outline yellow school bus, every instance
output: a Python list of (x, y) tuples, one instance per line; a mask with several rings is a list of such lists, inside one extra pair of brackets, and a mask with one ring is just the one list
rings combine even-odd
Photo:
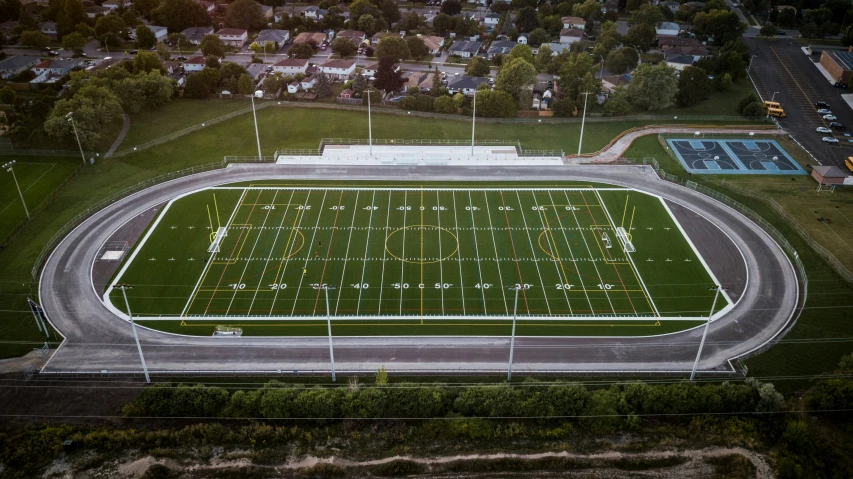
[(853, 172), (853, 157), (847, 157), (845, 161), (845, 165), (849, 171)]
[(780, 109), (782, 108), (780, 103), (779, 102), (771, 101), (764, 101), (763, 106), (764, 109)]
[(770, 108), (767, 110), (768, 114), (768, 115), (780, 118), (784, 118), (787, 116), (786, 115), (785, 111), (781, 108)]

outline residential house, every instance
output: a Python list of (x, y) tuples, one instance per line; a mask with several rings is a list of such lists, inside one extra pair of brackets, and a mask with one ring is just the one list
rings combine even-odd
[(654, 28), (658, 37), (665, 36), (677, 36), (679, 32), (680, 28), (678, 24), (673, 22), (663, 22)]
[(304, 90), (312, 89), (315, 87), (316, 83), (316, 77), (315, 75), (311, 75), (309, 76), (304, 78), (300, 83), (301, 88)]
[(55, 22), (39, 22), (38, 27), (40, 32), (45, 35), (52, 38), (56, 38), (57, 34), (57, 27)]
[(253, 41), (263, 46), (267, 42), (273, 42), (277, 48), (281, 48), (289, 38), (289, 30), (277, 29), (266, 29), (260, 31)]
[(15, 28), (19, 26), (20, 22), (16, 20), (9, 20), (0, 24), (0, 31), (7, 39), (13, 36)]
[(518, 39), (517, 37), (517, 42), (518, 44), (527, 45), (528, 43), (528, 37), (525, 35), (519, 35)]
[(484, 25), (488, 28), (493, 28), (497, 26), (501, 19), (501, 15), (496, 13), (491, 13), (484, 16), (483, 21)]
[(244, 46), (248, 39), (248, 30), (244, 29), (230, 28), (223, 28), (216, 32), (216, 35), (221, 39), (224, 44), (238, 48)]
[(319, 66), (320, 71), (329, 75), (332, 79), (343, 80), (354, 74), (355, 70), (356, 62), (353, 60), (335, 59), (331, 59)]
[(163, 61), (162, 65), (167, 74), (172, 75), (180, 70), (180, 66), (179, 62), (175, 61)]
[(272, 6), (265, 5), (261, 5), (264, 17), (269, 21), (272, 22), (274, 17), (274, 7)]
[(283, 75), (290, 76), (298, 74), (305, 74), (309, 61), (308, 59), (284, 58), (273, 64), (273, 71), (282, 73)]
[(185, 72), (189, 73), (194, 72), (200, 71), (204, 68), (206, 64), (206, 60), (204, 56), (194, 56), (185, 61), (183, 65)]
[(121, 7), (130, 7), (132, 1), (128, 0), (109, 0), (101, 4), (106, 8), (112, 12)]
[(419, 88), (421, 92), (429, 92), (433, 86), (433, 72), (409, 72), (404, 75), (407, 83), (403, 86), (406, 91), (410, 88), (415, 87)]
[(85, 12), (88, 18), (93, 19), (99, 15), (103, 16), (109, 14), (110, 10), (107, 8), (100, 6), (89, 6), (91, 7), (86, 7)]
[(581, 29), (585, 29), (586, 21), (581, 17), (571, 16), (561, 17), (562, 24), (564, 29), (574, 28)]
[(677, 54), (670, 54), (665, 57), (665, 60), (668, 65), (680, 71), (688, 66), (692, 66), (701, 57), (696, 57), (691, 55)]
[(210, 14), (214, 13), (215, 9), (215, 3), (206, 1), (204, 0), (195, 0), (198, 4), (202, 6), (202, 7), (206, 13)]
[(283, 6), (281, 7), (274, 7), (273, 19), (273, 23), (280, 23), (286, 14), (290, 15), (292, 10), (288, 7)]
[(707, 50), (705, 46), (696, 39), (690, 38), (682, 38), (667, 36), (661, 36), (657, 38), (660, 50), (666, 55), (671, 54), (680, 54), (693, 55), (703, 57), (707, 55)]
[(488, 84), (489, 78), (485, 77), (459, 76), (449, 82), (447, 87), (448, 91), (451, 95), (461, 92), (467, 96), (473, 96), (477, 88), (482, 84)]
[(214, 34), (214, 31), (212, 27), (207, 26), (205, 27), (190, 27), (186, 29), (181, 32), (186, 38), (188, 42), (195, 45), (199, 45), (201, 41), (205, 35)]
[(319, 32), (302, 32), (295, 37), (292, 44), (310, 44), (319, 45), (323, 43), (326, 39), (326, 34)]
[(146, 25), (149, 30), (153, 33), (157, 42), (163, 42), (167, 40), (168, 36), (168, 28), (164, 26)]
[(0, 78), (7, 79), (25, 71), (36, 65), (40, 62), (40, 58), (36, 56), (10, 56), (0, 61)]
[(298, 92), (300, 88), (300, 82), (296, 81), (294, 81), (287, 85), (287, 92), (290, 94), (294, 94)]
[(425, 36), (418, 35), (423, 41), (425, 45), (433, 55), (439, 53), (443, 44), (446, 38), (438, 36)]
[(82, 63), (80, 60), (68, 58), (59, 58), (46, 60), (32, 67), (32, 71), (38, 76), (29, 83), (33, 84), (42, 83), (52, 83), (60, 79), (65, 75), (72, 71), (73, 68), (80, 67)]
[(455, 55), (464, 58), (471, 58), (476, 55), (482, 47), (482, 42), (476, 41), (454, 41), (450, 48), (448, 50), (451, 55)]
[(302, 11), (302, 16), (309, 19), (318, 20), (322, 20), (329, 11), (322, 9), (315, 5), (312, 5)]
[(618, 12), (619, 8), (619, 0), (605, 0), (602, 10), (605, 13), (609, 11)]
[(570, 50), (570, 45), (563, 43), (550, 43), (546, 44), (542, 44), (549, 47), (552, 53), (552, 56), (556, 56), (562, 52)]
[(351, 99), (354, 93), (355, 92), (351, 89), (347, 88), (348, 89), (343, 90), (339, 96), (342, 99)]
[(604, 76), (601, 80), (601, 87), (603, 92), (610, 94), (614, 92), (617, 87), (622, 86), (626, 86), (631, 80), (631, 74), (624, 74), (618, 75)]
[(363, 32), (354, 30), (341, 30), (334, 36), (337, 38), (344, 38), (348, 40), (359, 48), (366, 39), (367, 35)]
[(375, 62), (368, 65), (362, 69), (361, 74), (369, 78), (374, 77), (379, 67), (379, 62)]
[(247, 72), (252, 79), (255, 84), (257, 84), (259, 80), (265, 76), (266, 72), (267, 65), (260, 63), (251, 63), (245, 67)]
[(569, 28), (561, 30), (560, 35), (560, 43), (569, 45), (577, 42), (583, 39), (584, 34), (583, 30), (575, 28)]
[(660, 5), (664, 6), (674, 13), (676, 13), (680, 6), (680, 3), (677, 2), (672, 0), (666, 0), (668, 1), (661, 2)]
[(486, 55), (487, 59), (491, 60), (497, 55), (505, 55), (509, 53), (518, 43), (512, 41), (506, 40), (499, 40), (491, 43), (487, 51)]

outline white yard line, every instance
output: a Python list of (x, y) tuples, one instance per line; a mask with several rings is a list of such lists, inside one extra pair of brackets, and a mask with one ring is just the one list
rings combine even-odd
[(406, 262), (405, 259), (406, 258), (405, 253), (406, 228), (407, 214), (407, 196), (408, 190), (404, 194), (404, 202), (403, 209), (404, 217), (402, 229), (403, 231), (402, 250), (401, 257), (401, 266), (400, 289), (400, 297), (399, 314), (402, 315), (402, 311), (403, 299), (405, 288), (402, 286), (405, 284), (404, 279), (404, 270)]
[[(579, 230), (582, 239), (589, 255), (590, 259), (592, 259), (593, 255), (588, 243), (583, 233), (583, 230), (577, 218), (574, 208), (571, 209), (571, 210)], [(611, 307), (613, 314), (617, 314), (606, 288), (602, 288), (607, 299)], [(592, 261), (593, 268), (594, 268), (599, 279), (600, 284), (604, 287), (604, 282), (597, 267), (596, 262)], [(563, 191), (569, 206), (574, 206), (565, 191)], [(590, 212), (590, 221), (595, 221)]]
[(266, 209), (266, 214), (257, 234), (256, 239), (249, 254), (249, 259), (246, 260), (244, 267), (236, 284), (235, 282), (234, 292), (225, 313), (226, 317), (228, 315), (238, 292), (240, 291), (239, 285), (244, 284), (243, 279), (250, 263), (251, 263), (250, 259), (254, 257), (254, 252), (260, 239), (263, 234), (263, 229), (270, 215), (271, 211), (273, 211), (272, 206), (275, 202), (278, 192), (277, 190), (272, 199)]
[[(569, 251), (572, 262), (576, 270), (577, 276), (581, 283), (581, 287), (588, 302), (591, 314), (595, 317), (595, 312), (585, 285), (576, 260), (566, 233), (566, 230), (563, 226), (559, 213), (557, 211), (557, 218)], [(550, 191), (549, 192), (549, 198), (556, 209), (556, 204)], [(567, 208), (574, 208), (570, 204)]]
[[(355, 203), (353, 207), (353, 214), (347, 246), (344, 258), (344, 265), (342, 269), (341, 279), (341, 283), (338, 289), (338, 293), (335, 305), (335, 315), (337, 316), (341, 295), (345, 286), (343, 283), (345, 277), (346, 267), (348, 263), (349, 251), (352, 240), (352, 234), (354, 230), (355, 217), (358, 210), (358, 200), (360, 192), (359, 190), (356, 194)], [(359, 285), (360, 290), (361, 285)]]
[[(568, 296), (567, 283), (568, 279), (564, 273), (562, 267), (562, 258), (558, 255), (556, 242), (552, 237), (550, 233), (550, 228), (546, 220), (543, 210), (542, 210), (534, 193), (530, 193), (533, 197), (537, 212), (539, 215), (543, 230), (543, 234), (546, 238), (546, 241), (551, 245), (552, 251), (552, 260), (556, 270), (558, 277), (563, 284), (562, 288), (567, 305), (569, 309), (569, 314), (573, 316), (573, 310)], [(543, 284), (543, 289), (547, 296), (547, 290)]]
[(488, 313), (485, 295), (485, 288), (483, 288), (483, 278), (481, 264), (481, 257), (479, 253), (478, 241), (476, 233), (476, 226), (474, 216), (473, 202), (470, 191), (468, 191), (469, 203), (471, 207), (472, 232), (474, 239), (476, 261), (478, 269), (480, 288), (479, 287), (483, 301), (483, 307), (484, 311), (483, 314), (487, 315)]
[(360, 314), (360, 308), (364, 282), (364, 278), (366, 271), (367, 261), (372, 229), (372, 218), (376, 207), (375, 206), (376, 191), (374, 189), (371, 201), (370, 212), (367, 230), (368, 230), (365, 247), (363, 265), (359, 289), (356, 315)]
[[(457, 258), (459, 267), (460, 279), (460, 285), (461, 295), (463, 310), (463, 315), (466, 315), (465, 303), (464, 288), (463, 284), (464, 282), (464, 278), (462, 273), (461, 254), (461, 243), (459, 243), (459, 254), (457, 254)], [(459, 236), (458, 219), (456, 211), (457, 211), (457, 205), (455, 195), (455, 191), (451, 192), (453, 198), (453, 202), (454, 220), (455, 226), (454, 230), (458, 241)]]
[(490, 210), (489, 200), (486, 191), (483, 191), (485, 201), (487, 209), (487, 216), (489, 220), (489, 228), (491, 232), (495, 254), (494, 261), (499, 273), (500, 289), (502, 293), (506, 314), (509, 315), (508, 306), (506, 295), (506, 285), (503, 280), (502, 276), (501, 265), (498, 257), (498, 253), (492, 220)]
[[(290, 207), (295, 191), (291, 190), (291, 194), (284, 212), (282, 215), (281, 221), (278, 228), (276, 229), (276, 233), (268, 256), (264, 264), (263, 270), (258, 280), (258, 284), (253, 295), (247, 314), (251, 315), (252, 308), (262, 284), (270, 261), (272, 258), (273, 251), (278, 240), (279, 235), (283, 229), (283, 225)], [(279, 288), (276, 285), (276, 290)]]
[[(301, 230), (300, 231), (301, 222), (305, 215), (306, 208), (312, 192), (309, 191), (304, 204), (302, 204), (302, 213), (298, 215), (300, 220), (294, 226), (294, 242), (296, 241)], [(290, 261), (290, 256), (289, 252), (293, 249), (292, 245), (288, 250), (283, 253), (287, 255), (283, 261), (284, 264), (280, 273), (278, 273), (275, 279), (276, 282), (281, 283), (281, 279), (283, 279), (288, 265)], [(278, 294), (282, 290), (278, 287), (275, 291), (274, 295), (268, 316), (272, 316), (277, 298)], [(309, 247), (309, 254), (310, 252), (310, 245)]]
[(380, 285), (380, 289), (379, 302), (377, 310), (377, 316), (381, 314), (382, 297), (384, 286), (385, 265), (387, 261), (387, 237), (389, 233), (390, 210), (391, 202), (391, 197), (392, 195), (390, 191), (388, 194), (388, 204), (386, 214), (386, 225), (385, 229), (386, 239), (386, 244), (383, 248), (382, 271)]
[[(307, 269), (308, 262), (310, 261), (311, 250), (317, 233), (317, 227), (320, 221), (327, 196), (329, 190), (324, 190), (324, 195), (321, 204), (317, 211), (318, 211), (317, 219), (311, 241), (306, 245), (308, 246), (303, 265), (303, 269)], [(299, 281), (291, 312), (291, 316), (295, 314), (295, 309), (301, 289), (302, 284), (306, 275), (302, 275)]]
[[(189, 296), (186, 304), (181, 314), (182, 318), (185, 316), (189, 307), (209, 269), (217, 253), (212, 252), (205, 266), (202, 271), (196, 284)], [(116, 281), (124, 271), (132, 262), (135, 257), (136, 252), (140, 251), (142, 246), (158, 225), (160, 220), (165, 214), (167, 208), (149, 230), (141, 244), (137, 248), (133, 255), (129, 259), (119, 275), (117, 276)], [(248, 191), (244, 190), (238, 200), (232, 213), (226, 223), (225, 228), (226, 233), (227, 233)], [(174, 199), (169, 204), (170, 207)]]
[(535, 257), (535, 249), (531, 239), (527, 222), (524, 213), (524, 209), (518, 191), (515, 192), (518, 200), (518, 207), (521, 212), (523, 220), (525, 232), (527, 236), (531, 250), (532, 259), (536, 268), (542, 289), (543, 289), (543, 295), (548, 310), (548, 314), (552, 315), (545, 284), (542, 278), (540, 269)]
[(441, 296), (442, 314), (443, 316), (445, 313), (444, 297), (444, 293), (443, 266), (443, 256), (441, 244), (442, 233), (440, 216), (441, 214), (441, 208), (439, 194), (436, 190), (437, 208), (437, 220), (438, 232), (437, 230), (438, 238), (439, 256), (438, 260), (440, 268), (440, 281), (442, 285), (440, 289)]

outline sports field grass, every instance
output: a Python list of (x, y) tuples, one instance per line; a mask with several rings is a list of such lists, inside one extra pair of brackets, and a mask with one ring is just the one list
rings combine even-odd
[[(329, 285), (329, 308), (339, 334), (503, 334), (514, 307), (514, 287), (519, 286), (518, 314), (525, 325), (520, 334), (644, 335), (671, 332), (700, 324), (713, 301), (707, 287), (715, 282), (660, 199), (634, 190), (573, 185), (562, 187), (464, 188), (352, 186), (240, 186), (209, 188), (174, 201), (160, 215), (114, 280), (135, 285), (128, 295), (134, 315), (149, 326), (192, 334), (210, 334), (215, 325), (241, 326), (245, 334), (320, 334), (326, 310), (323, 285)], [(112, 304), (125, 310), (119, 291), (108, 292)], [(219, 252), (208, 253), (211, 244), (219, 244)], [(628, 237), (620, 240), (620, 227)]]

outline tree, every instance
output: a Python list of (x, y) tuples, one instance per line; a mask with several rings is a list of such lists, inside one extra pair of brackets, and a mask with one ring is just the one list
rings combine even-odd
[(139, 52), (133, 60), (134, 71), (139, 72), (162, 71), (162, 63), (158, 55), (153, 52)]
[(307, 59), (311, 58), (314, 54), (314, 49), (308, 44), (302, 43), (293, 45), (288, 49), (288, 56), (292, 58)]
[(156, 46), (156, 51), (158, 55), (162, 61), (169, 61), (171, 54), (171, 52), (168, 46), (161, 42), (158, 42)]
[(635, 48), (625, 46), (620, 50), (627, 62), (628, 67), (628, 71), (634, 70), (639, 63), (639, 54)]
[(539, 46), (550, 41), (551, 36), (547, 31), (541, 28), (537, 28), (532, 30), (528, 36), (528, 44), (532, 46)]
[(441, 8), (441, 13), (446, 15), (453, 16), (461, 13), (462, 8), (460, 2), (457, 0), (447, 0), (442, 3)]
[[(184, 86), (184, 96), (188, 98), (203, 99), (207, 98), (210, 94), (213, 87), (211, 84), (212, 74), (206, 73), (204, 72), (210, 68), (206, 67), (201, 71), (193, 73), (187, 76)], [(218, 71), (216, 74), (216, 82), (218, 85)]]
[(114, 46), (118, 46), (118, 39), (123, 36), (123, 32), (127, 30), (127, 26), (123, 19), (116, 15), (106, 15), (106, 16), (98, 18), (95, 25), (95, 34), (102, 44), (107, 44), (107, 42)]
[(678, 82), (675, 69), (663, 63), (653, 66), (647, 63), (638, 66), (633, 72), (631, 81), (628, 85), (628, 95), (632, 104), (649, 111), (655, 111), (669, 106), (678, 89)]
[(209, 34), (203, 37), (200, 44), (200, 49), (204, 56), (208, 56), (225, 57), (225, 45), (217, 35)]
[(374, 86), (379, 89), (383, 90), (387, 93), (399, 90), (404, 86), (405, 80), (402, 76), (402, 72), (396, 68), (394, 58), (387, 56), (381, 56), (375, 76)]
[(583, 18), (588, 21), (591, 20), (595, 20), (601, 13), (601, 4), (596, 0), (586, 0), (582, 3), (576, 3), (572, 8), (572, 14)]
[(134, 28), (140, 23), (137, 12), (133, 10), (127, 10), (121, 14), (121, 18), (129, 28)]
[(86, 38), (77, 32), (73, 32), (66, 35), (62, 38), (62, 47), (68, 50), (72, 50), (77, 56), (82, 53), (86, 43)]
[(765, 115), (762, 103), (755, 101), (757, 102), (750, 103), (745, 106), (742, 111), (742, 115), (746, 117), (753, 118), (759, 118)]
[(74, 116), (74, 126), (81, 142), (85, 148), (92, 148), (105, 132), (109, 128), (121, 119), (123, 111), (117, 97), (106, 87), (91, 85), (86, 85), (78, 91), (71, 99), (58, 100), (44, 124), (45, 132), (51, 137), (69, 143), (75, 142), (75, 132), (67, 118), (68, 113), (73, 112)]
[(737, 40), (741, 38), (746, 29), (746, 25), (740, 22), (738, 15), (734, 12), (722, 10), (713, 10), (709, 12), (701, 12), (696, 15), (693, 20), (694, 29), (697, 33), (707, 35), (713, 38), (715, 44), (719, 45), (723, 45), (727, 42)]
[(477, 114), (482, 117), (508, 118), (517, 116), (517, 102), (510, 94), (503, 91), (479, 90), (476, 92)]
[(553, 57), (551, 49), (547, 44), (540, 46), (536, 56), (534, 64), (539, 72), (546, 72), (549, 70)]
[(410, 57), (410, 53), (405, 40), (397, 36), (389, 35), (382, 37), (375, 51), (375, 56), (380, 58), (388, 57), (392, 58), (395, 63)]
[(470, 60), (468, 64), (465, 68), (465, 73), (468, 75), (478, 77), (484, 77), (489, 75), (490, 71), (490, 67), (489, 62), (485, 59), (479, 56), (475, 56)]
[(431, 95), (437, 97), (445, 94), (440, 91), (444, 89), (441, 77), (441, 73), (436, 66), (433, 73), (431, 81), (431, 87), (430, 91)]
[(237, 84), (237, 92), (242, 95), (247, 95), (253, 93), (254, 84), (250, 76), (246, 72), (238, 77)]
[(254, 0), (236, 0), (227, 7), (225, 18), (225, 25), (232, 28), (255, 29), (263, 28), (267, 23), (261, 4)]
[(778, 28), (774, 25), (769, 23), (765, 23), (761, 28), (759, 32), (760, 36), (771, 37), (775, 37), (778, 32)]
[(561, 99), (552, 101), (550, 105), (550, 110), (558, 117), (574, 117), (577, 111), (574, 101), (569, 97)]
[(534, 63), (534, 56), (531, 48), (527, 45), (520, 44), (513, 47), (509, 53), (506, 59), (504, 59), (504, 64), (508, 60), (520, 58), (532, 64)]
[(435, 99), (433, 106), (435, 112), (439, 113), (443, 113), (447, 114), (456, 113), (457, 108), (450, 96), (445, 95), (439, 97)]
[(646, 24), (640, 24), (630, 27), (625, 37), (625, 41), (629, 44), (645, 52), (649, 50), (656, 36), (655, 28), (653, 26)]
[(646, 4), (632, 12), (631, 23), (636, 24), (644, 23), (653, 26), (657, 25), (665, 21), (664, 15), (657, 7)]
[(539, 18), (534, 8), (530, 7), (524, 7), (519, 12), (516, 18), (515, 23), (516, 28), (521, 32), (529, 32), (539, 27)]
[(179, 48), (180, 51), (188, 50), (192, 50), (196, 48), (193, 44), (188, 41), (183, 33), (170, 33), (168, 36), (168, 40), (171, 45)]
[(799, 31), (802, 37), (807, 39), (811, 39), (819, 37), (819, 30), (818, 25), (812, 22), (808, 22), (810, 23), (805, 23), (800, 26)]
[(353, 91), (357, 93), (361, 93), (368, 88), (368, 82), (366, 77), (362, 73), (358, 73), (354, 78), (351, 87)]
[(631, 108), (631, 105), (629, 101), (628, 93), (626, 88), (622, 86), (618, 86), (608, 97), (603, 108), (605, 114), (613, 116), (618, 116), (623, 115), (629, 112)]
[(0, 22), (3, 22), (11, 20), (17, 20), (19, 17), (21, 9), (21, 4), (19, 0), (5, 0), (0, 3)]
[(340, 37), (334, 39), (331, 43), (331, 48), (333, 52), (337, 54), (342, 58), (347, 58), (351, 56), (356, 53), (357, 49), (355, 45), (347, 38)]
[(416, 12), (412, 11), (407, 14), (403, 19), (400, 25), (408, 31), (413, 31), (418, 29), (422, 24), (422, 18)]
[(364, 14), (359, 17), (357, 23), (358, 28), (365, 32), (367, 35), (372, 36), (377, 30), (377, 20), (373, 15), (369, 14)]
[(160, 3), (159, 0), (133, 0), (132, 4), (134, 10), (138, 11), (142, 16), (151, 20), (153, 11), (158, 7)]
[(16, 96), (16, 92), (8, 86), (4, 86), (0, 91), (0, 103), (5, 104), (12, 104), (14, 101)]
[(415, 36), (407, 37), (405, 41), (409, 51), (409, 58), (417, 60), (422, 58), (428, 56), (430, 52), (428, 47), (425, 44), (422, 38)]
[(315, 91), (318, 98), (325, 98), (330, 96), (332, 92), (331, 85), (331, 81), (329, 77), (325, 73), (321, 72), (317, 77), (315, 88)]
[(220, 82), (226, 79), (230, 79), (234, 80), (235, 85), (239, 77), (247, 73), (246, 69), (242, 66), (236, 63), (230, 62), (223, 62), (219, 68)]
[(580, 91), (579, 88), (583, 77), (593, 68), (593, 60), (589, 55), (585, 54), (573, 54), (569, 56), (563, 64), (559, 71), (560, 78), (557, 81), (566, 96), (570, 98), (576, 98)]
[(76, 25), (82, 22), (86, 22), (87, 18), (84, 5), (83, 5), (81, 0), (65, 0), (61, 15), (57, 15), (57, 26), (58, 34), (61, 38), (74, 31)]
[(442, 34), (447, 32), (453, 28), (454, 24), (454, 19), (450, 16), (443, 13), (440, 13), (434, 17), (433, 22), (433, 26), (437, 33)]
[(622, 74), (628, 71), (628, 61), (625, 56), (621, 51), (612, 51), (607, 57), (605, 63), (607, 70), (614, 74)]
[(383, 365), (376, 371), (375, 378), (375, 383), (379, 386), (383, 386), (388, 384), (388, 374)]
[(145, 25), (138, 25), (135, 30), (137, 41), (137, 47), (144, 49), (149, 49), (153, 47), (157, 44), (156, 38), (152, 31)]
[(199, 3), (194, 0), (163, 0), (161, 4), (153, 12), (153, 17), (157, 20), (157, 24), (167, 27), (171, 32), (180, 32), (192, 26), (200, 26), (209, 24), (209, 19), (206, 11)]
[(510, 94), (518, 101), (522, 91), (533, 86), (536, 80), (537, 71), (533, 65), (522, 58), (515, 58), (504, 64), (496, 76), (495, 89), (504, 91)]
[(753, 92), (751, 92), (740, 101), (737, 107), (737, 113), (743, 113), (745, 107), (751, 103), (760, 102), (759, 97)]
[(680, 73), (678, 79), (678, 91), (676, 95), (676, 103), (682, 106), (692, 106), (709, 98), (711, 92), (710, 83), (706, 71), (699, 67), (693, 66), (687, 66)]
[(20, 44), (26, 47), (36, 48), (42, 50), (50, 43), (50, 39), (39, 31), (37, 30), (29, 30), (21, 33), (20, 40)]
[(164, 76), (158, 71), (138, 73), (112, 82), (110, 88), (119, 100), (125, 113), (136, 113), (147, 107), (155, 108), (164, 104), (171, 100), (173, 92), (173, 85), (172, 80)]

